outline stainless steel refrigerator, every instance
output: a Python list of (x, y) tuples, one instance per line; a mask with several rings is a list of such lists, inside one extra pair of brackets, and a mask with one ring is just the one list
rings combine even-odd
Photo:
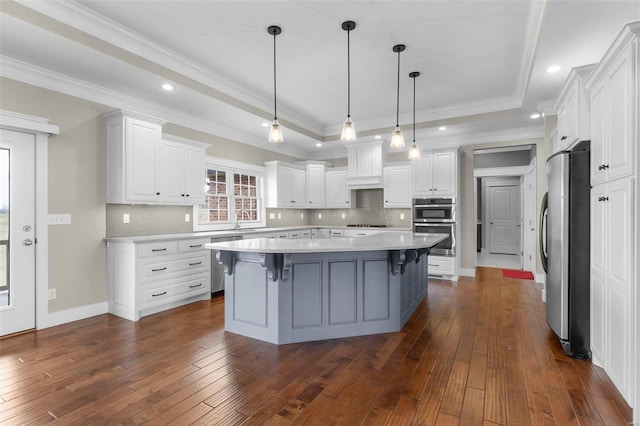
[(546, 273), (546, 318), (549, 325), (557, 335), (566, 354), (577, 358), (590, 359), (590, 251), (590, 141), (581, 141), (573, 150), (558, 152), (547, 159), (547, 176), (548, 190), (541, 209), (540, 241), (543, 265)]

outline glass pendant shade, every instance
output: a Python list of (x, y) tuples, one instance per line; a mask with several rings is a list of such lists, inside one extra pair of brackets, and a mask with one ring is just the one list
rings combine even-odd
[(342, 128), (341, 139), (343, 141), (355, 141), (356, 139), (356, 135), (355, 126), (353, 122), (350, 117), (347, 117), (346, 121), (344, 123)]
[(393, 132), (392, 135), (390, 145), (393, 148), (401, 148), (405, 146), (404, 138), (403, 133), (399, 126), (397, 126)]
[(409, 153), (409, 159), (419, 159), (421, 155), (420, 156), (420, 152), (417, 146), (414, 142), (410, 148)]
[(284, 141), (283, 136), (282, 129), (280, 125), (276, 119), (275, 118), (271, 124), (269, 133), (268, 142), (275, 143), (281, 143)]

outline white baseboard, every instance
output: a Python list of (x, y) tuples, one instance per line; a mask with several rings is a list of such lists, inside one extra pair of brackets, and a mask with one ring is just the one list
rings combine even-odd
[(539, 283), (545, 284), (546, 276), (546, 274), (540, 274), (536, 273), (535, 276), (535, 280), (538, 284)]
[(108, 303), (107, 301), (94, 304), (82, 306), (61, 311), (49, 313), (48, 318), (46, 322), (46, 326), (40, 328), (46, 328), (55, 326), (103, 314), (108, 313)]
[(476, 271), (475, 267), (473, 268), (459, 268), (459, 274), (460, 276), (471, 277), (475, 277), (476, 275)]
[(542, 289), (541, 296), (543, 302), (546, 303), (546, 290), (544, 289)]

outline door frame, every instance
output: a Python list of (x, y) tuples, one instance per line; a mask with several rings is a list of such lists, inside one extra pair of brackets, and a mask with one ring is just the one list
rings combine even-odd
[(48, 324), (48, 217), (48, 138), (59, 134), (59, 126), (50, 124), (48, 119), (2, 110), (0, 110), (0, 128), (31, 134), (35, 135), (35, 231), (36, 245), (35, 252), (36, 308), (36, 329), (46, 328)]

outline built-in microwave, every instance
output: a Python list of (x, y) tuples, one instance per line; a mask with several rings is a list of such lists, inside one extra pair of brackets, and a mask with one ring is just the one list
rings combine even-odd
[(413, 198), (413, 223), (453, 223), (456, 221), (455, 214), (455, 198), (451, 197), (452, 198)]
[(429, 253), (433, 255), (444, 256), (455, 256), (456, 252), (455, 223), (414, 223), (413, 228), (413, 232), (418, 233), (427, 233), (431, 234), (435, 233), (448, 235), (448, 238), (442, 241), (432, 248)]

